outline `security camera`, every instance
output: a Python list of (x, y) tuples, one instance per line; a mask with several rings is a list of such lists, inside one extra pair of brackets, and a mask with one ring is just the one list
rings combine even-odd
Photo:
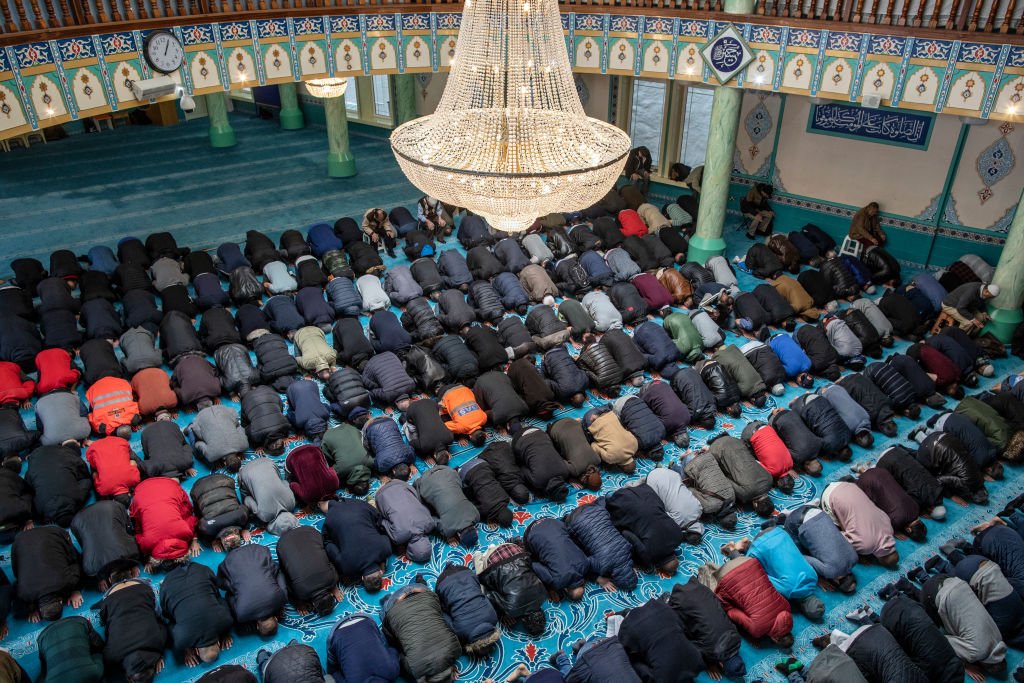
[(186, 114), (194, 112), (196, 108), (196, 104), (194, 99), (190, 96), (186, 94), (183, 94), (179, 101), (179, 105)]

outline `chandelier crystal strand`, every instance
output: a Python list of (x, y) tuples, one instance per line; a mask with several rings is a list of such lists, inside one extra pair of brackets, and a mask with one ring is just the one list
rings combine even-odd
[(401, 125), (391, 134), (391, 145), (402, 171), (417, 188), (447, 204), (463, 207), (484, 217), (497, 231), (514, 232), (526, 230), (538, 217), (549, 213), (581, 210), (601, 200), (621, 173), (631, 144), (627, 134), (614, 126), (586, 116), (577, 93), (566, 49), (557, 0), (467, 0), (444, 94), (434, 114)]
[(311, 96), (323, 99), (329, 99), (341, 97), (345, 94), (348, 83), (348, 78), (322, 78), (304, 81), (305, 88)]

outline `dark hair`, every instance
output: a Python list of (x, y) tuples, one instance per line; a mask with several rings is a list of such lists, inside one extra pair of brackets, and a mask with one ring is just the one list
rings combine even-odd
[(391, 471), (392, 476), (403, 481), (408, 480), (411, 473), (409, 465), (405, 463), (400, 463), (393, 467)]
[(223, 460), (225, 468), (228, 472), (237, 473), (240, 469), (243, 460), (241, 455), (237, 453), (232, 453), (225, 456), (224, 461)]
[(542, 609), (529, 613), (522, 617), (522, 624), (527, 633), (532, 636), (538, 636), (544, 632), (546, 625), (546, 618)]
[(349, 491), (354, 495), (358, 496), (362, 496), (367, 494), (370, 486), (369, 481), (360, 481), (348, 487)]
[(752, 501), (752, 507), (755, 513), (763, 517), (769, 516), (774, 510), (774, 505), (770, 499), (765, 495), (763, 495), (756, 498)]
[(921, 542), (925, 540), (927, 536), (927, 529), (920, 519), (917, 519), (907, 527), (906, 531), (907, 537), (916, 542)]
[(383, 578), (383, 572), (379, 569), (362, 577), (362, 584), (367, 591), (371, 593), (375, 593), (381, 590)]
[(333, 611), (337, 603), (333, 594), (329, 591), (324, 591), (315, 597), (312, 602), (313, 610), (320, 616), (325, 616)]

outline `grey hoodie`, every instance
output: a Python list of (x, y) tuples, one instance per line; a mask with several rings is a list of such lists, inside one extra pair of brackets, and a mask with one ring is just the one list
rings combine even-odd
[(597, 330), (601, 332), (605, 332), (611, 329), (620, 329), (623, 325), (622, 315), (614, 305), (606, 293), (602, 291), (591, 291), (584, 296), (581, 303), (593, 319)]
[(260, 458), (245, 463), (240, 470), (237, 478), (244, 504), (255, 516), (267, 525), (267, 531), (278, 536), (284, 532), (299, 525), (298, 519), (290, 512), (295, 506), (295, 497), (287, 483), (283, 481), (277, 466), (273, 461), (267, 458)]
[(683, 485), (682, 477), (675, 470), (659, 467), (651, 471), (646, 478), (646, 483), (658, 496), (662, 501), (669, 516), (685, 531), (690, 531), (702, 534), (704, 529), (699, 520), (703, 513), (703, 508), (692, 492)]
[(609, 249), (605, 254), (605, 260), (609, 267), (613, 272), (616, 281), (626, 282), (636, 275), (640, 274), (641, 270), (639, 266), (624, 249), (620, 247)]
[(959, 658), (968, 663), (997, 664), (1005, 660), (1007, 648), (995, 623), (969, 585), (961, 579), (954, 577), (949, 577), (942, 582), (935, 598), (935, 606), (946, 634), (947, 639)]
[(88, 420), (85, 416), (87, 412), (78, 395), (67, 391), (57, 391), (40, 397), (35, 407), (37, 429), (40, 433), (40, 444), (45, 446), (50, 445), (58, 445), (68, 440), (82, 441), (89, 436), (92, 430)]
[(273, 295), (296, 291), (297, 287), (297, 281), (290, 273), (286, 264), (281, 261), (273, 261), (264, 266), (263, 273), (265, 281), (269, 286), (269, 290)]
[(377, 310), (388, 308), (392, 302), (382, 287), (380, 279), (376, 275), (370, 274), (366, 274), (361, 276), (355, 281), (356, 287), (361, 297), (363, 310), (371, 313)]
[(237, 412), (228, 406), (221, 404), (215, 404), (202, 409), (185, 431), (186, 435), (194, 441), (194, 448), (207, 463), (215, 464), (228, 455), (235, 453), (244, 453), (249, 447), (249, 443)]
[(851, 307), (860, 310), (865, 316), (881, 337), (891, 337), (893, 334), (893, 326), (891, 322), (880, 309), (874, 301), (866, 298), (859, 298), (851, 304)]
[(154, 288), (159, 292), (167, 288), (178, 284), (187, 286), (189, 283), (189, 276), (183, 272), (181, 264), (177, 260), (166, 257), (160, 258), (150, 266), (150, 274), (152, 278)]
[(539, 233), (532, 233), (523, 237), (522, 242), (523, 247), (529, 255), (532, 263), (541, 264), (554, 258), (553, 254)]
[(422, 563), (430, 560), (432, 547), (429, 536), (435, 529), (436, 521), (422, 501), (413, 486), (401, 480), (394, 479), (382, 485), (375, 495), (375, 504), (382, 517), (384, 529), (395, 545), (407, 545), (406, 552), (410, 560)]
[(142, 369), (160, 367), (163, 362), (162, 352), (156, 348), (155, 336), (152, 332), (141, 327), (135, 327), (124, 332), (120, 337), (119, 346), (125, 358), (123, 364), (129, 375), (133, 375)]
[(384, 289), (391, 302), (399, 306), (403, 306), (413, 299), (423, 296), (423, 290), (413, 276), (409, 267), (404, 265), (399, 265), (390, 267), (384, 278)]

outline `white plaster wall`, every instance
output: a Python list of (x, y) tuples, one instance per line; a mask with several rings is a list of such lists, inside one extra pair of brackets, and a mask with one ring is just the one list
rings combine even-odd
[(810, 107), (808, 98), (788, 94), (776, 155), (776, 173), (782, 190), (788, 193), (856, 207), (878, 200), (884, 212), (909, 217), (917, 217), (926, 212), (943, 189), (948, 169), (952, 161), (961, 125), (958, 117), (941, 115), (935, 118), (929, 146), (925, 151), (883, 144), (809, 133), (806, 131)]

